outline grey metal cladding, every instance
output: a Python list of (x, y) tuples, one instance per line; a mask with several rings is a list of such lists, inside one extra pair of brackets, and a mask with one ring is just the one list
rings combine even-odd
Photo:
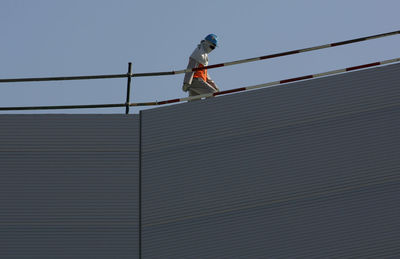
[(138, 177), (139, 120), (138, 115), (0, 115), (0, 258), (136, 258), (138, 247)]
[(143, 258), (315, 258), (338, 257), (342, 258), (393, 257), (400, 254), (400, 211), (397, 200), (400, 195), (400, 64), (382, 67), (300, 82), (249, 92), (143, 111), (142, 118)]

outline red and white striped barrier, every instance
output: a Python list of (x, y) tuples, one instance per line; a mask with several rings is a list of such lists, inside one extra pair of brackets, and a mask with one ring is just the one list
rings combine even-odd
[(71, 105), (43, 106), (21, 107), (0, 107), (0, 111), (23, 110), (41, 110), (64, 109), (72, 109), (95, 108), (107, 108), (133, 106), (152, 106), (169, 104), (195, 100), (234, 93), (262, 88), (272, 87), (277, 86), (288, 83), (309, 79), (332, 75), (341, 73), (363, 69), (397, 62), (400, 62), (400, 58), (396, 58), (394, 59), (357, 66), (340, 69), (322, 73), (304, 76), (282, 80), (251, 86), (239, 88), (213, 93), (183, 98), (152, 102), (134, 103), (105, 104), (85, 105)]
[(290, 51), (279, 53), (263, 56), (252, 58), (245, 59), (229, 62), (212, 65), (200, 68), (188, 69), (166, 72), (141, 73), (135, 73), (131, 75), (134, 77), (156, 76), (171, 75), (180, 74), (190, 72), (194, 72), (199, 70), (210, 69), (228, 66), (246, 63), (274, 58), (291, 55), (312, 51), (328, 48), (340, 46), (360, 42), (375, 39), (391, 36), (398, 34), (400, 34), (400, 30), (391, 32), (385, 33), (359, 38), (345, 41), (344, 41), (327, 44), (313, 47), (306, 48)]
[(128, 105), (132, 106), (149, 106), (169, 104), (187, 101), (198, 100), (204, 98), (208, 98), (223, 95), (239, 92), (269, 87), (276, 86), (293, 82), (309, 79), (332, 75), (347, 72), (368, 68), (398, 62), (400, 61), (400, 58), (394, 58), (396, 59), (384, 60), (386, 61), (377, 62), (341, 69), (331, 71), (317, 74), (309, 75), (293, 78), (277, 81), (262, 84), (251, 86), (238, 88), (214, 93), (199, 95), (196, 96), (169, 100), (152, 102), (140, 103), (132, 103)]

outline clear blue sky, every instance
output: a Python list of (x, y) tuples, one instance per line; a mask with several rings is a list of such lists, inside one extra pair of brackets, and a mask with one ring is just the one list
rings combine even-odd
[[(248, 0), (244, 1), (228, 0), (200, 1), (176, 0), (142, 0), (2, 0), (0, 4), (0, 78), (63, 76), (127, 73), (128, 62), (133, 62), (134, 73), (178, 70), (186, 68), (188, 57), (200, 40), (210, 33), (218, 34), (221, 47), (209, 55), (210, 64), (214, 64), (286, 51), (392, 31), (400, 30), (400, 1), (396, 0), (285, 0)], [(222, 90), (241, 87), (389, 59), (400, 57), (400, 35), (387, 38), (275, 59), (210, 70), (210, 75)], [(104, 80), (0, 84), (0, 106), (64, 105), (78, 104), (125, 103), (126, 79), (109, 79)], [(187, 96), (181, 89), (183, 75), (133, 79), (131, 102), (172, 99)], [(124, 108), (107, 109), (65, 110), (32, 112), (0, 112), (5, 113), (124, 113)], [(131, 112), (137, 113), (139, 108), (131, 108)]]

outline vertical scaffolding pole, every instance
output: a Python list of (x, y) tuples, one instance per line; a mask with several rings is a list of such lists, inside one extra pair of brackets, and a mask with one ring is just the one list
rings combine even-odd
[(125, 114), (129, 114), (129, 110), (130, 94), (131, 81), (132, 75), (132, 64), (130, 61), (128, 64), (128, 74), (127, 85), (127, 89), (126, 104), (125, 102), (126, 106), (126, 109)]

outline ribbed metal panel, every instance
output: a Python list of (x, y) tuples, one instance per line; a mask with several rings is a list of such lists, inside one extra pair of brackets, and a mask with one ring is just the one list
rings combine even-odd
[(400, 253), (400, 211), (397, 200), (400, 195), (400, 64), (349, 73), (218, 98), (144, 111), (142, 117), (143, 258), (335, 258), (397, 257)]
[(138, 244), (138, 176), (139, 121), (136, 115), (0, 115), (0, 258), (137, 258)]

